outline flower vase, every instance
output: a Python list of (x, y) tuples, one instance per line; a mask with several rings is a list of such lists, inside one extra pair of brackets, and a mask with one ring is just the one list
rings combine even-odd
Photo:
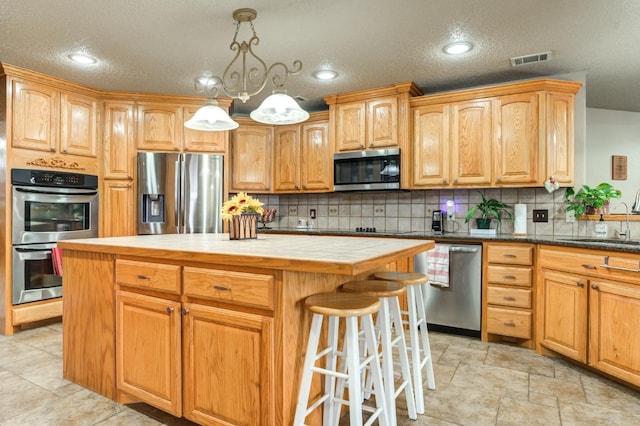
[(244, 213), (232, 217), (232, 219), (229, 223), (229, 239), (232, 240), (257, 239), (257, 221), (260, 216), (258, 213)]

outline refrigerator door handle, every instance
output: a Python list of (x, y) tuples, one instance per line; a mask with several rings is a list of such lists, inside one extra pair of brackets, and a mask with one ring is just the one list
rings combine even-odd
[(182, 169), (181, 164), (181, 155), (179, 155), (175, 163), (175, 172), (174, 183), (176, 190), (174, 194), (174, 204), (175, 224), (177, 233), (181, 233), (182, 211), (182, 201), (180, 198), (180, 194), (182, 193), (181, 172)]

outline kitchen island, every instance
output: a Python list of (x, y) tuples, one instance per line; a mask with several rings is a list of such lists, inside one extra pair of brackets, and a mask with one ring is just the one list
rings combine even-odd
[(411, 270), (413, 256), (434, 246), (431, 240), (358, 237), (261, 234), (254, 240), (229, 241), (226, 234), (188, 234), (106, 238), (62, 241), (58, 244), (63, 250), (63, 359), (64, 378), (121, 403), (144, 401), (179, 417), (183, 416), (201, 424), (289, 425), (292, 421), (310, 320), (302, 302), (310, 294), (335, 290), (346, 281), (365, 278), (380, 270)]

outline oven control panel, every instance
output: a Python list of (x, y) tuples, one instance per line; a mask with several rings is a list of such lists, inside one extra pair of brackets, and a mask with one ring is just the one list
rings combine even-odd
[(60, 187), (71, 188), (85, 188), (96, 189), (98, 186), (97, 176), (77, 173), (72, 173), (53, 171), (22, 169), (12, 169), (12, 184), (17, 185)]

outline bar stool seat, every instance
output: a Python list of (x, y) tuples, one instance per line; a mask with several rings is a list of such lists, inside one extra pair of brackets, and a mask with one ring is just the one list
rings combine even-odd
[[(323, 425), (338, 426), (341, 405), (349, 405), (350, 426), (363, 425), (363, 410), (371, 413), (365, 425), (370, 425), (377, 419), (381, 426), (388, 426), (385, 392), (378, 357), (374, 355), (377, 351), (372, 314), (379, 311), (381, 304), (377, 298), (363, 295), (346, 293), (321, 293), (305, 298), (305, 307), (313, 314), (294, 420), (294, 426), (302, 426), (306, 417), (318, 407), (323, 404)], [(361, 397), (362, 389), (361, 378), (363, 369), (368, 366), (371, 368), (376, 408), (363, 405)], [(324, 374), (324, 393), (309, 405), (309, 397), (313, 373)], [(369, 353), (361, 364), (358, 340), (358, 319), (363, 325), (367, 351)], [(319, 342), (324, 316), (328, 317), (327, 346), (318, 352)], [(346, 325), (342, 352), (338, 349), (339, 323), (340, 318), (344, 318)], [(316, 362), (326, 356), (326, 367), (317, 367)], [(349, 401), (343, 399), (345, 386), (349, 389)], [(342, 358), (342, 368), (338, 369), (338, 357)]]
[(429, 276), (416, 272), (406, 272), (384, 271), (373, 274), (375, 279), (394, 282), (406, 286), (408, 310), (406, 313), (408, 320), (410, 344), (408, 348), (411, 353), (411, 364), (413, 376), (414, 393), (417, 413), (424, 414), (424, 394), (422, 374), (422, 369), (426, 368), (427, 387), (432, 390), (436, 388), (427, 327), (426, 311), (423, 298), (424, 288), (429, 282)]
[[(341, 291), (375, 297), (380, 300), (381, 306), (376, 321), (376, 329), (378, 333), (381, 353), (377, 354), (381, 357), (382, 374), (387, 400), (387, 410), (389, 414), (389, 423), (393, 426), (397, 425), (396, 412), (396, 399), (404, 391), (409, 419), (416, 420), (417, 416), (409, 363), (402, 322), (399, 300), (399, 296), (407, 292), (404, 285), (390, 281), (372, 280), (349, 281), (341, 286)], [(401, 381), (396, 387), (394, 363), (393, 359), (394, 349), (397, 351), (400, 368)], [(367, 375), (365, 387), (369, 387), (371, 375)]]

